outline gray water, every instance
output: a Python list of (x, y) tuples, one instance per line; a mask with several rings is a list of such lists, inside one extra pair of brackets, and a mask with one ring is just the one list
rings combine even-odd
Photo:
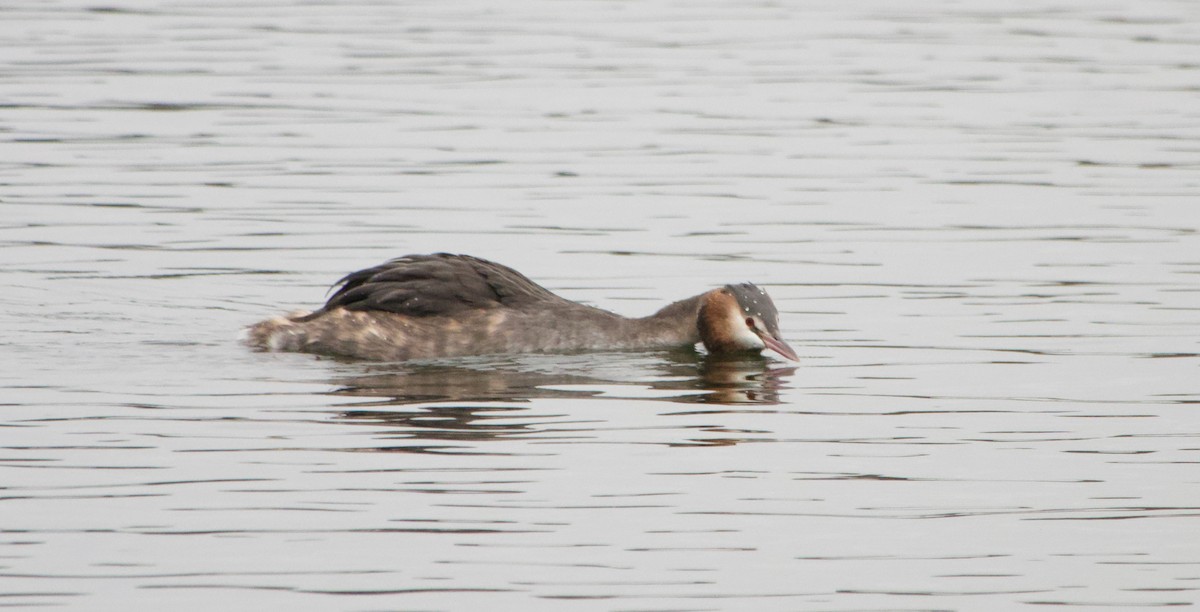
[[(1190, 0), (1127, 2), (477, 2), (87, 2), (22, 0), (0, 6), (0, 607), (105, 610), (877, 610), (1152, 609), (1200, 602), (1200, 5)], [(278, 312), (316, 306), (341, 274), (405, 253), (463, 251), (509, 264), (564, 296), (634, 316), (723, 283), (754, 280), (773, 295), (801, 364), (662, 352), (496, 357), (418, 364), (371, 364), (248, 351), (234, 340), (241, 327)]]

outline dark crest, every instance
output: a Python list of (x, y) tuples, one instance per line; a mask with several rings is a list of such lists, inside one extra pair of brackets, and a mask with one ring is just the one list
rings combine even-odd
[(767, 331), (774, 336), (778, 337), (780, 333), (778, 325), (778, 312), (772, 300), (766, 292), (752, 283), (728, 284), (723, 288), (731, 293), (735, 298), (744, 315), (748, 317), (752, 316), (759, 317), (767, 327)]

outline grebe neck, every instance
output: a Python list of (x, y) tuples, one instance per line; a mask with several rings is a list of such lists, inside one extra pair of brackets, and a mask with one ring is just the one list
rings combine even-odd
[(691, 345), (702, 341), (698, 325), (698, 316), (704, 294), (702, 294), (671, 303), (649, 316), (638, 318), (626, 319), (626, 325), (633, 334), (651, 341), (656, 345)]

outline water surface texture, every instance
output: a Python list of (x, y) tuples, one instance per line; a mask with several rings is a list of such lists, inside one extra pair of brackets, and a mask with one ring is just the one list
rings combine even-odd
[[(123, 2), (13, 0), (0, 9), (0, 607), (103, 610), (1146, 610), (1200, 603), (1200, 5), (1191, 0), (1127, 2), (735, 2), (731, 1)], [(285, 310), (315, 307), (340, 275), (402, 254), (463, 251), (511, 265), (564, 296), (634, 316), (726, 282), (756, 281), (773, 295), (801, 364), (765, 359), (715, 360), (684, 352), (493, 357), (420, 364), (373, 364), (247, 351), (234, 340), (240, 327)]]

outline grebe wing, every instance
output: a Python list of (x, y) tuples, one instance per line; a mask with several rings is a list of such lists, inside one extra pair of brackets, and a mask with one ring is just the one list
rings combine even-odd
[(545, 301), (566, 301), (509, 267), (470, 256), (439, 253), (431, 255), (410, 255), (349, 274), (335, 283), (336, 290), (322, 309), (327, 311), (337, 307), (353, 310), (368, 310), (385, 311), (418, 317), (448, 315), (467, 310), (505, 307), (514, 308)]

